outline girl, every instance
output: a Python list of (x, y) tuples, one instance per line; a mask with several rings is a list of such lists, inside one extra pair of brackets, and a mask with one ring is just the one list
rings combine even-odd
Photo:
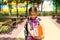
[(40, 18), (37, 18), (37, 8), (33, 7), (29, 9), (29, 18), (27, 24), (28, 35), (27, 40), (42, 40), (43, 36), (38, 36), (38, 31), (37, 28), (39, 24), (40, 26), (39, 20), (40, 22)]

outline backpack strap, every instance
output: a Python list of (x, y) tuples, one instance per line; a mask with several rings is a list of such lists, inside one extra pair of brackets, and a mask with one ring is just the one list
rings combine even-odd
[(36, 18), (36, 22), (39, 26), (41, 19), (40, 18)]

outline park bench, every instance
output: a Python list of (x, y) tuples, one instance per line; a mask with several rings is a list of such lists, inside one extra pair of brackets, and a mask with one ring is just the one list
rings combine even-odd
[(56, 20), (59, 24), (60, 22), (60, 13), (58, 13), (57, 16), (57, 20)]
[[(0, 18), (3, 18), (4, 20), (4, 22), (0, 25), (1, 26), (2, 24), (2, 26), (6, 25), (7, 26), (8, 25), (12, 27), (14, 24), (18, 23), (23, 22), (23, 21), (25, 17), (15, 17), (17, 16), (13, 17), (14, 16), (10, 17), (1, 17)], [(9, 20), (5, 20), (5, 19), (11, 19)]]
[(7, 20), (3, 22), (5, 23), (2, 24), (2, 26), (7, 25), (12, 22), (11, 20)]
[(57, 18), (56, 17), (56, 13), (53, 13), (52, 18), (53, 19)]
[(4, 25), (6, 25), (7, 27), (7, 22), (8, 24), (11, 20), (10, 19), (8, 20), (1, 19), (4, 21), (0, 21), (0, 28)]
[(57, 18), (57, 22), (60, 23), (60, 16), (58, 17)]
[(3, 22), (0, 22), (0, 29), (2, 26)]
[(5, 26), (9, 25), (7, 26), (13, 27), (16, 22), (17, 21), (11, 21), (13, 20), (9, 21), (5, 21), (2, 25), (2, 26), (6, 25)]

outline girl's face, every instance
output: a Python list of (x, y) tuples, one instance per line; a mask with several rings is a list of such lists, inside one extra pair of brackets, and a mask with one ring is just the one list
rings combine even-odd
[(37, 17), (37, 13), (33, 12), (30, 12), (30, 18), (35, 19)]

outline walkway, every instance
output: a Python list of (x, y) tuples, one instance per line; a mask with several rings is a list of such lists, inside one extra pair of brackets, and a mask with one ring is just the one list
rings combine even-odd
[[(38, 17), (42, 19), (41, 22), (40, 22), (43, 28), (43, 30), (45, 38), (42, 40), (60, 40), (60, 30), (56, 24), (55, 25), (56, 21), (55, 23), (51, 20), (52, 19), (47, 16), (43, 17)], [(16, 38), (18, 40), (24, 40), (25, 39), (24, 32), (24, 25), (26, 21), (26, 19), (22, 24), (18, 24), (18, 28), (13, 30), (12, 35), (6, 35), (8, 34), (0, 35), (0, 39), (2, 37), (7, 37)]]
[(45, 38), (42, 40), (60, 40), (60, 29), (51, 21), (49, 17), (39, 17), (42, 19), (41, 24), (43, 28)]

